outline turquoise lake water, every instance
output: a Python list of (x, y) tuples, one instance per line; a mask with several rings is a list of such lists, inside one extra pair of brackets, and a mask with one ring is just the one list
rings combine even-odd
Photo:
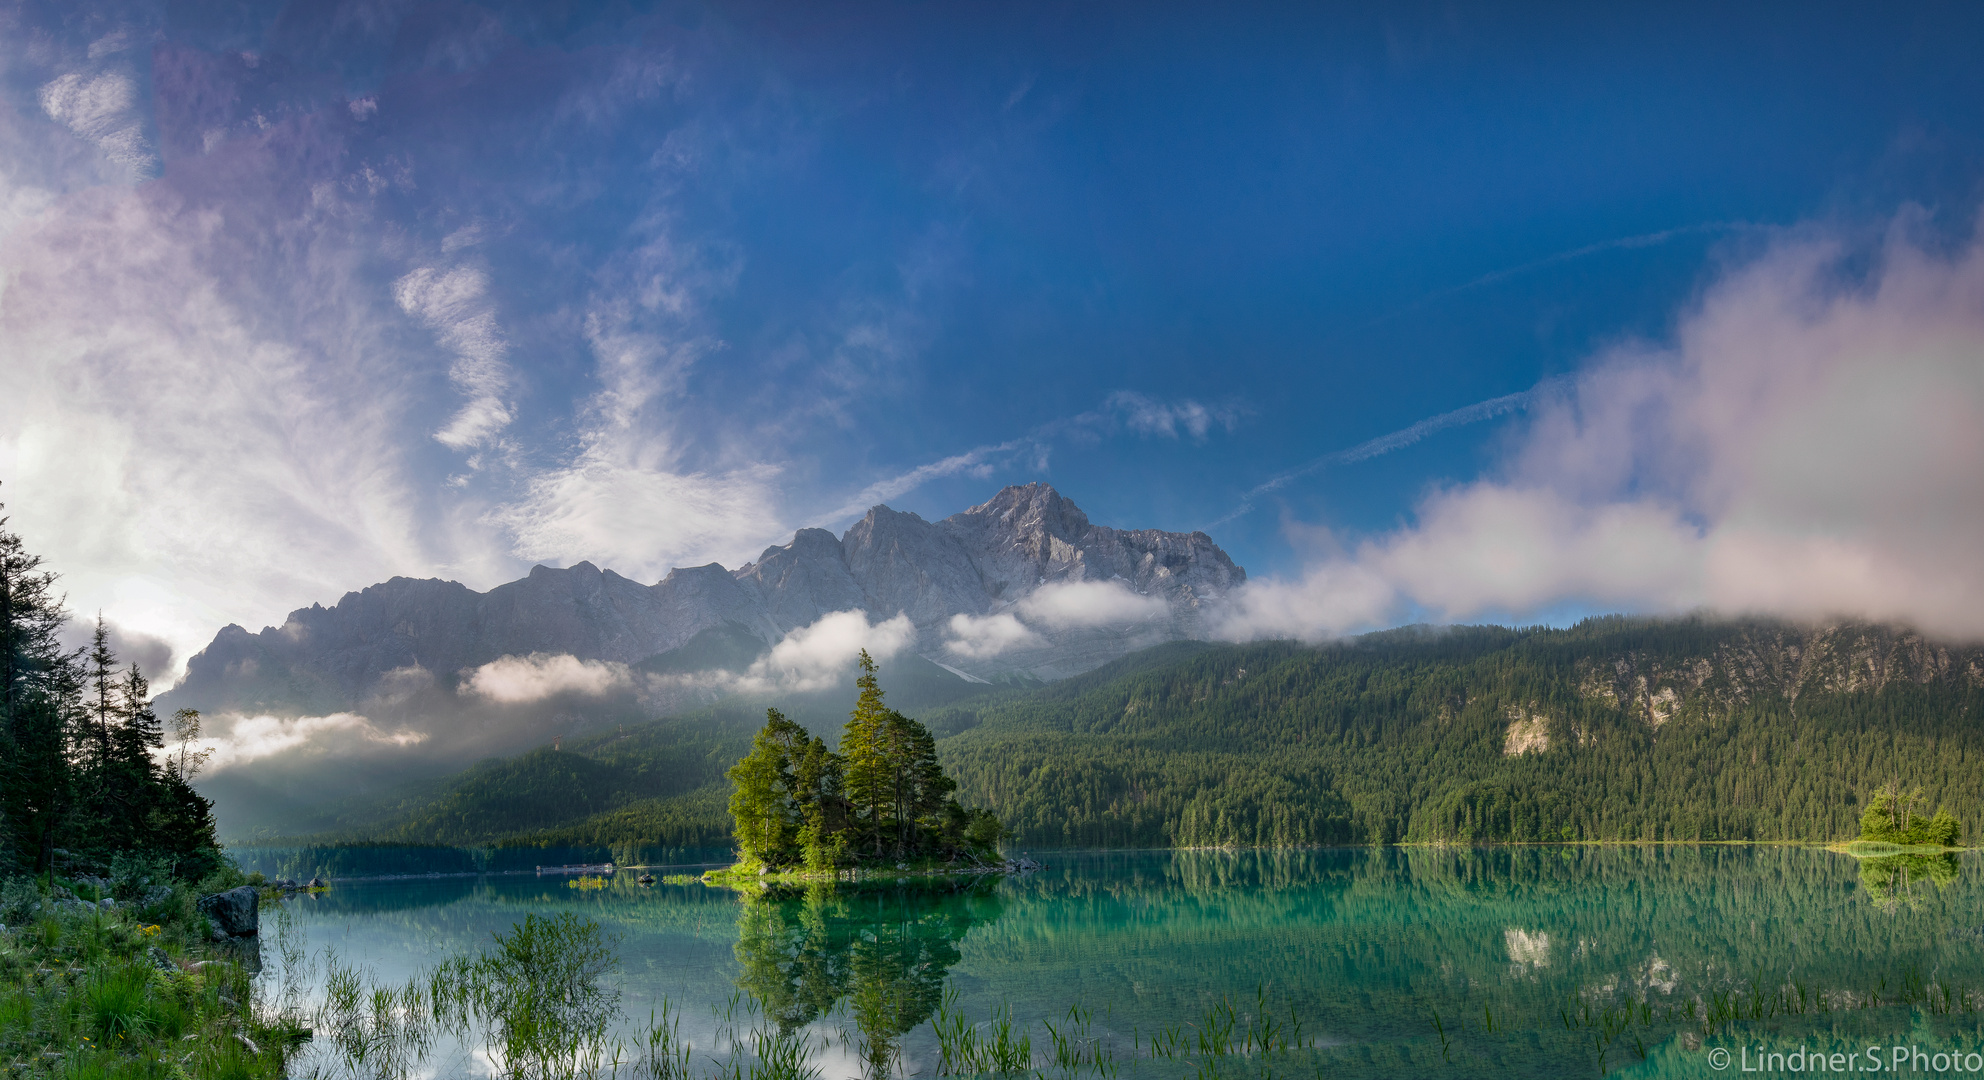
[[(618, 940), (623, 1011), (643, 1020), (666, 999), (678, 1011), (700, 1075), (746, 1025), (803, 1032), (822, 1078), (858, 1077), (882, 1060), (893, 1075), (937, 1076), (942, 1057), (931, 1019), (945, 998), (987, 1038), (995, 1012), (1029, 1035), (1032, 1068), (1044, 1076), (1699, 1076), (1847, 1071), (1984, 1077), (1984, 889), (1976, 854), (1871, 862), (1806, 848), (1714, 847), (1378, 849), (1254, 852), (1049, 853), (1037, 874), (972, 883), (949, 879), (747, 896), (699, 885), (639, 886), (624, 872), (602, 891), (572, 890), (561, 879), (519, 876), (346, 883), (265, 914), (263, 987), (271, 1001), (283, 994), (285, 960), (331, 950), (384, 980), (400, 980), (484, 944), (528, 913), (574, 912), (596, 921)], [(474, 1058), (430, 1063), (429, 1075), (475, 1075)], [(288, 992), (308, 1006), (308, 978), (290, 977)]]

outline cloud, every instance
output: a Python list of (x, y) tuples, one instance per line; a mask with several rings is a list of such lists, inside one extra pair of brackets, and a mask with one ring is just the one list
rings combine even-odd
[(196, 747), (214, 752), (208, 764), (209, 772), (226, 770), (307, 746), (320, 750), (335, 747), (343, 751), (363, 746), (405, 748), (420, 744), (428, 736), (408, 729), (384, 730), (362, 714), (338, 713), (325, 716), (285, 717), (261, 715), (208, 718), (210, 725), (227, 728), (226, 734), (197, 740)]
[(135, 177), (150, 174), (157, 164), (137, 115), (137, 88), (129, 76), (116, 72), (93, 74), (78, 71), (66, 73), (48, 82), (40, 90), (39, 99), (45, 114), (97, 146), (107, 157)]
[[(137, 665), (149, 681), (168, 678), (176, 667), (176, 659), (172, 643), (158, 636), (127, 629), (106, 619), (109, 646), (123, 666)], [(95, 620), (81, 618), (73, 613), (59, 632), (61, 644), (70, 650), (86, 647), (91, 643), (95, 627)]]
[(864, 648), (880, 664), (908, 650), (916, 641), (916, 630), (905, 613), (874, 624), (864, 612), (852, 610), (827, 614), (808, 626), (792, 630), (747, 670), (739, 685), (741, 689), (809, 692), (832, 688), (851, 675), (860, 651)]
[(975, 616), (963, 613), (952, 616), (947, 625), (948, 632), (947, 647), (956, 654), (973, 659), (989, 659), (1014, 649), (1042, 647), (1047, 642), (1009, 611), (986, 616)]
[(631, 680), (626, 665), (616, 662), (593, 660), (582, 661), (570, 654), (533, 653), (527, 656), (506, 656), (480, 666), (469, 673), (458, 692), (503, 704), (527, 703), (562, 694), (575, 694), (597, 697), (631, 686)]
[(1680, 321), (1671, 345), (1629, 344), (1603, 354), (1533, 404), (1500, 475), (1432, 492), (1418, 507), (1414, 524), (1321, 560), (1295, 581), (1255, 581), (1232, 600), (1225, 635), (1325, 637), (1416, 612), (1443, 619), (1525, 616), (1565, 603), (1659, 612), (1702, 610), (1814, 620), (1843, 617), (1901, 621), (1942, 637), (1984, 639), (1984, 406), (1984, 246), (1976, 238), (1945, 256), (1910, 241), (1911, 217), (1903, 215), (1872, 254), (1818, 230), (1793, 234), (1716, 282)]
[(532, 476), (523, 499), (489, 516), (514, 536), (516, 554), (528, 560), (574, 560), (587, 557), (642, 579), (657, 579), (671, 567), (719, 561), (735, 566), (765, 546), (767, 538), (789, 531), (779, 517), (778, 465), (751, 461), (714, 469), (684, 469), (675, 427), (684, 378), (698, 356), (714, 345), (699, 338), (677, 343), (659, 334), (632, 329), (625, 315), (595, 313), (588, 330), (603, 387), (585, 406), (580, 450), (571, 461)]
[(404, 358), (379, 336), (377, 311), (344, 275), (352, 254), (334, 230), (300, 228), (291, 242), (306, 250), (310, 272), (275, 281), (256, 260), (240, 258), (240, 228), (256, 228), (222, 211), (183, 213), (168, 193), (99, 187), (62, 197), (8, 238), (0, 258), (8, 282), (0, 313), (0, 473), (15, 528), (59, 569), (77, 610), (104, 614), (126, 632), (166, 639), (181, 659), (203, 647), (217, 625), (265, 619), (364, 582), (474, 561), (472, 541), (439, 558), (429, 555), (403, 452), (409, 411)]
[(818, 520), (834, 526), (861, 516), (872, 506), (893, 499), (932, 480), (962, 475), (986, 479), (1018, 459), (1037, 471), (1045, 470), (1053, 443), (1060, 438), (1092, 443), (1119, 423), (1139, 433), (1177, 438), (1181, 431), (1200, 442), (1215, 423), (1231, 431), (1244, 411), (1238, 404), (1207, 406), (1189, 399), (1169, 403), (1134, 391), (1113, 392), (1098, 408), (1050, 420), (1021, 436), (994, 444), (986, 444), (933, 461), (868, 485)]
[(1036, 589), (1006, 611), (984, 616), (957, 614), (948, 620), (946, 646), (953, 654), (972, 659), (988, 659), (1014, 650), (1046, 647), (1051, 642), (1040, 632), (1103, 627), (1128, 627), (1168, 617), (1169, 605), (1161, 598), (1139, 594), (1119, 581), (1053, 582)]
[(1230, 522), (1254, 509), (1259, 498), (1283, 487), (1295, 480), (1329, 467), (1356, 463), (1412, 445), (1439, 431), (1496, 418), (1529, 408), (1551, 383), (1547, 382), (1529, 390), (1503, 395), (1421, 420), (1404, 428), (1374, 438), (1344, 450), (1334, 452), (1277, 475), (1247, 491), (1234, 511), (1206, 525), (1207, 530)]
[(394, 284), (394, 296), (400, 308), (433, 330), (439, 340), (455, 357), (449, 372), (450, 380), (468, 399), (434, 438), (453, 449), (465, 450), (487, 443), (513, 421), (513, 411), (505, 399), (514, 379), (505, 358), (509, 347), (487, 297), (488, 278), (477, 269), (457, 268), (444, 272), (426, 266), (410, 272)]
[(1241, 411), (1231, 404), (1209, 406), (1191, 399), (1167, 403), (1138, 392), (1124, 390), (1112, 393), (1104, 402), (1104, 411), (1119, 415), (1129, 429), (1142, 434), (1176, 438), (1182, 434), (1202, 443), (1212, 427), (1218, 425), (1231, 432), (1237, 424)]
[(1168, 614), (1168, 604), (1161, 598), (1139, 594), (1118, 580), (1050, 583), (1042, 586), (1017, 603), (1016, 608), (1028, 621), (1055, 629), (1129, 625), (1161, 618)]

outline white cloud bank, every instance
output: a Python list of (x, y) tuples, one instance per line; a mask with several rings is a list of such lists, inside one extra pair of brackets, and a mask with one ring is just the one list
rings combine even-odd
[(791, 631), (747, 671), (742, 684), (744, 689), (807, 692), (829, 689), (847, 677), (853, 669), (859, 652), (864, 649), (880, 664), (908, 650), (916, 641), (916, 630), (907, 615), (901, 614), (874, 624), (864, 612), (851, 610), (827, 614), (808, 626)]
[(1906, 215), (1882, 243), (1872, 275), (1849, 278), (1850, 245), (1820, 234), (1795, 235), (1718, 281), (1680, 322), (1671, 346), (1627, 345), (1609, 351), (1535, 402), (1498, 476), (1432, 492), (1418, 507), (1415, 524), (1318, 560), (1297, 580), (1257, 580), (1234, 597), (1223, 627), (1224, 636), (1320, 638), (1414, 616), (1451, 620), (1522, 617), (1567, 603), (1658, 612), (1704, 609), (1810, 619), (1849, 617), (1900, 621), (1946, 638), (1984, 638), (1984, 242), (1944, 256), (1910, 241)]
[(983, 616), (960, 614), (949, 619), (946, 645), (954, 654), (971, 659), (988, 659), (1013, 650), (1044, 647), (1049, 641), (1039, 631), (1107, 627), (1133, 627), (1168, 616), (1169, 607), (1162, 598), (1140, 594), (1118, 580), (1047, 583), (1022, 599), (1009, 610)]
[[(193, 748), (213, 752), (207, 767), (211, 772), (229, 769), (303, 747), (348, 749), (357, 746), (404, 748), (426, 741), (426, 734), (406, 729), (385, 730), (363, 715), (343, 712), (324, 716), (280, 717), (265, 715), (218, 717), (216, 726), (227, 728), (225, 734), (196, 741)], [(176, 752), (177, 746), (168, 746), (167, 751)]]
[(570, 654), (533, 653), (527, 656), (505, 656), (474, 669), (459, 687), (459, 693), (503, 704), (521, 704), (567, 693), (598, 697), (632, 685), (627, 665), (611, 661), (581, 660)]

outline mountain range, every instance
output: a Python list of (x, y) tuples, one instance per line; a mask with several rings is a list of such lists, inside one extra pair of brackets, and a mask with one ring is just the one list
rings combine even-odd
[[(969, 681), (1020, 672), (1045, 680), (1077, 673), (1154, 643), (1206, 635), (1207, 606), (1245, 581), (1245, 573), (1207, 535), (1095, 526), (1074, 503), (1042, 483), (1007, 487), (988, 502), (935, 522), (878, 505), (840, 537), (812, 527), (734, 571), (717, 564), (675, 569), (650, 586), (582, 561), (562, 570), (538, 565), (524, 578), (480, 593), (452, 580), (396, 578), (290, 614), (283, 625), (251, 633), (237, 624), (223, 628), (160, 705), (214, 712), (282, 711), (316, 716), (356, 709), (403, 691), (413, 672), (450, 684), (480, 666), (508, 656), (568, 655), (579, 660), (680, 668), (664, 658), (705, 636), (745, 642), (746, 658), (720, 648), (708, 650), (734, 667), (832, 612), (859, 611), (879, 621), (906, 615), (915, 632), (915, 650)], [(995, 651), (957, 639), (950, 620), (1011, 615), (1026, 632), (1008, 648)], [(1093, 615), (1027, 602), (1074, 583), (1095, 586), (1104, 610)]]
[[(583, 561), (564, 568), (537, 566), (522, 578), (481, 593), (455, 581), (398, 577), (295, 612), (276, 628), (226, 627), (190, 662), (184, 679), (156, 702), (162, 714), (188, 707), (207, 715), (209, 732), (233, 741), (234, 756), (219, 758), (206, 786), (241, 802), (243, 784), (264, 789), (245, 804), (267, 806), (300, 769), (344, 772), (367, 784), (395, 772), (452, 767), (555, 737), (692, 710), (727, 697), (772, 695), (799, 711), (851, 680), (853, 649), (862, 644), (887, 657), (904, 705), (940, 704), (982, 685), (1032, 684), (1086, 671), (1152, 644), (1208, 636), (1219, 600), (1246, 581), (1244, 572), (1204, 533), (1127, 530), (1093, 524), (1077, 505), (1043, 483), (1004, 488), (987, 502), (935, 522), (878, 505), (840, 536), (809, 527), (735, 571), (716, 564), (676, 569), (649, 585)], [(364, 770), (331, 770), (330, 762), (363, 758)]]

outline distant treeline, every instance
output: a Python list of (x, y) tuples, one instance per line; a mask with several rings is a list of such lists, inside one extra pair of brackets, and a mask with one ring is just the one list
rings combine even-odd
[(188, 784), (206, 758), (191, 748), (198, 735), (198, 714), (184, 711), (169, 720), (179, 753), (163, 756), (167, 730), (150, 705), (149, 685), (137, 665), (121, 666), (99, 617), (90, 646), (68, 650), (59, 639), (68, 617), (55, 578), (0, 517), (0, 875), (103, 872), (119, 859), (165, 863), (170, 874), (197, 881), (221, 866), (209, 805)]

